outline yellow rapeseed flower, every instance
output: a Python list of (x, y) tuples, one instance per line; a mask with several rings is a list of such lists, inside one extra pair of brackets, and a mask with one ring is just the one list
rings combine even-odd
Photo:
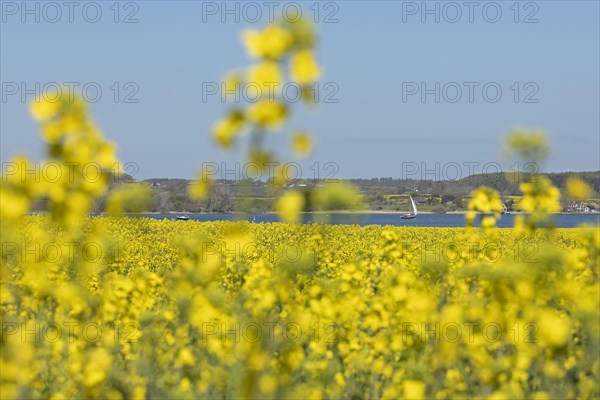
[(321, 75), (321, 69), (317, 63), (313, 53), (311, 50), (305, 49), (306, 50), (301, 50), (293, 54), (291, 59), (290, 74), (292, 80), (302, 85), (313, 83), (319, 79)]
[(148, 202), (152, 192), (148, 186), (140, 184), (126, 184), (128, 185), (123, 185), (112, 191), (107, 201), (106, 212), (112, 215), (121, 215), (127, 212), (134, 213), (146, 211)]
[(30, 111), (33, 117), (39, 122), (43, 123), (48, 121), (52, 119), (57, 116), (62, 106), (62, 102), (59, 95), (56, 99), (53, 95), (48, 99), (44, 96), (43, 96), (30, 103)]
[(88, 361), (85, 368), (83, 382), (85, 386), (92, 387), (102, 383), (107, 378), (109, 369), (111, 365), (111, 359), (110, 355), (105, 348), (100, 347), (100, 348), (95, 349), (89, 354)]
[(560, 199), (560, 191), (555, 187), (554, 187), (549, 179), (543, 176), (539, 176), (532, 182), (520, 184), (520, 190), (523, 192), (523, 196), (518, 203), (517, 207), (522, 210), (529, 212), (533, 212), (537, 211), (544, 212), (555, 212), (561, 210)]
[(255, 83), (262, 86), (265, 84), (280, 84), (282, 80), (282, 76), (280, 68), (278, 63), (274, 61), (270, 60), (265, 60), (256, 64), (249, 69), (248, 76), (248, 83)]
[(486, 213), (495, 213), (500, 211), (502, 207), (502, 203), (499, 195), (497, 191), (488, 187), (482, 186), (471, 193), (471, 198), (468, 204), (468, 209)]
[(235, 73), (228, 74), (223, 81), (223, 88), (224, 92), (231, 93), (240, 90), (242, 81), (242, 77), (240, 73), (234, 72)]
[(265, 60), (253, 66), (249, 70), (247, 78), (247, 84), (246, 95), (252, 99), (262, 99), (272, 101), (275, 99), (278, 88), (281, 89), (282, 78), (282, 74), (278, 63), (270, 60)]
[(241, 134), (245, 124), (245, 120), (242, 113), (234, 111), (215, 125), (213, 132), (213, 136), (218, 145), (225, 148), (228, 148), (232, 146), (236, 137)]
[(553, 310), (542, 310), (538, 318), (539, 338), (547, 345), (558, 347), (565, 345), (569, 337), (570, 331), (570, 326), (567, 318), (559, 315)]
[(317, 187), (314, 192), (314, 202), (318, 210), (358, 210), (362, 205), (362, 196), (356, 187), (348, 183), (340, 181)]
[(49, 121), (44, 124), (41, 128), (42, 136), (46, 142), (53, 144), (58, 143), (62, 139), (66, 132), (65, 131), (63, 123), (60, 119), (55, 121)]
[(243, 31), (242, 36), (243, 40), (247, 48), (249, 54), (254, 57), (268, 58), (277, 59), (282, 57), (290, 47), (292, 44), (293, 38), (289, 31), (275, 24), (271, 24), (263, 29), (262, 31), (251, 30)]
[(425, 385), (423, 382), (414, 380), (405, 380), (404, 383), (404, 398), (414, 400), (419, 399), (425, 399)]
[(252, 122), (263, 127), (270, 128), (275, 128), (281, 125), (285, 120), (287, 116), (287, 109), (284, 104), (277, 101), (262, 100), (250, 106), (247, 111), (247, 118)]
[(188, 189), (188, 193), (191, 199), (199, 201), (206, 198), (214, 182), (210, 178), (204, 170), (199, 175), (197, 179), (190, 185)]
[(289, 191), (278, 199), (275, 207), (281, 219), (285, 222), (292, 223), (296, 223), (300, 222), (301, 218), (301, 212), (304, 206), (304, 197), (301, 192), (293, 191)]
[(540, 131), (534, 131), (524, 128), (515, 128), (508, 134), (504, 151), (509, 158), (515, 156), (521, 159), (523, 162), (538, 163), (545, 161), (550, 153), (550, 149), (547, 140), (546, 135)]
[(294, 132), (292, 139), (293, 139), (293, 148), (294, 152), (297, 157), (304, 157), (310, 154), (313, 148), (313, 144), (311, 136), (306, 132), (302, 131)]
[(574, 199), (579, 200), (585, 200), (589, 198), (592, 194), (592, 190), (588, 184), (580, 178), (574, 177), (569, 177), (566, 183), (566, 189), (569, 196)]
[(193, 366), (195, 363), (195, 358), (193, 354), (189, 348), (183, 347), (179, 352), (176, 359), (176, 364), (180, 366)]
[(28, 210), (30, 206), (30, 199), (26, 195), (4, 187), (0, 186), (0, 215), (3, 220), (15, 220), (24, 215)]

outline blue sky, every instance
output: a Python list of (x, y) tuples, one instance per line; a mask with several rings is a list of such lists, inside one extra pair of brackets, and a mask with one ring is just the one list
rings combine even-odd
[[(312, 177), (316, 162), (322, 177), (325, 163), (335, 163), (337, 177), (405, 177), (407, 163), (416, 163), (420, 169), (437, 171), (427, 177), (444, 178), (444, 166), (452, 162), (462, 166), (461, 175), (467, 176), (467, 162), (478, 172), (498, 161), (503, 137), (514, 126), (526, 126), (547, 131), (553, 151), (545, 171), (599, 170), (600, 166), (599, 2), (595, 1), (551, 1), (529, 2), (476, 2), (472, 17), (463, 2), (427, 2), (428, 9), (439, 8), (439, 15), (422, 13), (423, 2), (377, 1), (311, 2), (302, 3), (305, 15), (314, 18), (314, 9), (319, 8), (319, 38), (318, 57), (326, 72), (320, 85), (335, 84), (337, 103), (321, 103), (316, 110), (305, 110), (299, 103), (289, 127), (304, 127), (316, 135), (316, 152), (302, 163), (302, 177)], [(22, 9), (22, 2), (2, 1), (0, 52), (2, 91), (0, 125), (2, 162), (21, 151), (40, 159), (43, 147), (36, 127), (21, 99), (30, 100), (34, 94), (21, 92), (53, 82), (77, 82), (76, 93), (86, 84), (92, 99), (98, 86), (103, 93), (91, 107), (92, 115), (107, 136), (118, 143), (120, 160), (138, 164), (137, 178), (166, 177), (192, 178), (203, 162), (217, 162), (233, 169), (242, 152), (222, 152), (213, 145), (210, 135), (211, 124), (226, 113), (229, 106), (213, 95), (203, 102), (202, 83), (219, 81), (227, 71), (251, 64), (239, 39), (241, 29), (263, 27), (269, 10), (266, 2), (255, 2), (265, 18), (254, 24), (252, 10), (237, 2), (239, 23), (233, 14), (222, 15), (222, 2), (178, 1), (121, 2), (116, 16), (114, 2), (78, 3), (69, 22), (69, 9), (59, 2), (61, 18), (53, 8), (36, 1), (26, 2), (32, 14)], [(269, 137), (269, 144), (288, 156), (289, 130)], [(421, 86), (434, 90), (438, 82), (440, 101), (436, 103), (434, 93), (421, 98)], [(275, 2), (274, 15), (280, 14), (291, 2)], [(135, 90), (136, 103), (126, 103), (124, 98)], [(129, 14), (137, 23), (122, 23)], [(472, 102), (468, 95), (469, 84), (474, 88)], [(96, 3), (103, 14), (96, 18)], [(323, 19), (332, 13), (332, 22)], [(419, 88), (414, 95), (406, 91)], [(463, 90), (459, 99), (456, 88)], [(236, 2), (227, 3), (232, 10)]]

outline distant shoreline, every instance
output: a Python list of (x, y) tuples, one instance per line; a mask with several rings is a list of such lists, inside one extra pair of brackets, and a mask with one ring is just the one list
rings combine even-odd
[[(172, 215), (175, 217), (181, 215), (269, 215), (277, 215), (276, 211), (256, 212), (213, 212), (209, 213), (205, 212), (185, 212), (187, 211), (175, 212), (151, 212), (125, 213), (126, 216), (139, 215), (139, 216), (148, 215)], [(342, 210), (336, 210), (332, 211), (317, 211), (301, 212), (301, 214), (346, 215), (359, 215), (370, 214), (393, 215), (403, 215), (409, 213), (405, 211), (369, 210), (352, 211)], [(450, 211), (442, 213), (427, 211), (418, 212), (419, 215), (463, 215), (467, 213), (467, 210), (462, 210), (458, 211)], [(600, 216), (600, 213), (584, 212), (554, 212), (549, 215), (595, 215)], [(32, 211), (26, 215), (42, 215), (47, 214), (47, 211)], [(512, 212), (504, 215), (527, 215), (527, 212)], [(90, 216), (109, 216), (103, 212), (101, 213), (89, 213)]]
[[(166, 213), (154, 212), (128, 213), (134, 215), (189, 215), (224, 215), (263, 214), (268, 215), (277, 213), (273, 211), (261, 212), (214, 212), (210, 213), (206, 212), (191, 212), (181, 211), (179, 212), (171, 211)], [(350, 211), (346, 210), (334, 210), (330, 211), (316, 211), (302, 212), (301, 214), (337, 214), (341, 215), (372, 214), (383, 214), (400, 215), (407, 214), (407, 211), (369, 210)], [(428, 211), (419, 212), (418, 215), (425, 214), (431, 215), (434, 214), (438, 215), (453, 214), (466, 214), (468, 210), (461, 210), (457, 211), (449, 211), (444, 213), (440, 213)], [(582, 212), (554, 212), (548, 214), (555, 215), (600, 215), (600, 213)], [(528, 213), (522, 212), (513, 212), (503, 215), (525, 215)]]

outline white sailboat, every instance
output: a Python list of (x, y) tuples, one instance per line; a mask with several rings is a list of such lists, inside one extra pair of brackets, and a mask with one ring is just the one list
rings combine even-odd
[(413, 210), (413, 213), (403, 214), (401, 217), (401, 219), (415, 219), (418, 214), (417, 208), (415, 202), (413, 198), (409, 195)]

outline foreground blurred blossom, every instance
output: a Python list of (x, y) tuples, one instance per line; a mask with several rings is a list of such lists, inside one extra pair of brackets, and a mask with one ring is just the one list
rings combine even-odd
[(297, 52), (292, 55), (291, 61), (290, 76), (292, 80), (302, 85), (310, 84), (319, 80), (321, 73), (320, 67), (317, 63), (313, 53), (311, 50), (306, 49)]
[(301, 218), (301, 212), (304, 206), (304, 197), (301, 192), (293, 191), (288, 191), (278, 199), (275, 207), (282, 220), (289, 223), (296, 223), (300, 222)]
[(293, 143), (292, 145), (295, 155), (300, 158), (308, 156), (312, 152), (313, 148), (313, 142), (311, 136), (307, 132), (303, 131), (298, 131), (293, 134)]
[(264, 128), (268, 128), (272, 129), (280, 126), (285, 122), (287, 115), (287, 108), (284, 104), (277, 101), (262, 100), (248, 107), (247, 116), (248, 120)]
[(335, 183), (329, 183), (316, 188), (313, 195), (313, 201), (317, 210), (359, 210), (362, 206), (362, 196), (356, 187), (345, 182), (340, 181)]
[(586, 200), (592, 196), (593, 192), (591, 188), (587, 183), (582, 180), (578, 178), (569, 178), (566, 183), (566, 188), (568, 196), (576, 200)]
[(195, 200), (202, 200), (206, 198), (213, 184), (213, 182), (208, 175), (204, 172), (205, 173), (200, 173), (196, 180), (195, 179), (188, 188), (188, 193), (191, 198)]
[(504, 149), (505, 156), (518, 158), (523, 162), (536, 164), (538, 170), (543, 162), (547, 159), (550, 153), (550, 148), (546, 136), (543, 132), (532, 130), (525, 128), (515, 128), (508, 134)]
[(500, 212), (502, 208), (502, 202), (497, 191), (488, 187), (482, 186), (472, 192), (471, 197), (467, 206), (469, 211), (466, 214), (466, 218), (467, 226), (472, 226), (477, 213), (477, 212), (485, 214), (493, 214), (493, 216), (484, 216), (482, 220), (482, 227), (487, 228), (491, 228), (495, 226), (495, 222), (500, 216)]
[(235, 111), (216, 123), (213, 132), (213, 137), (217, 144), (224, 148), (229, 148), (233, 145), (235, 138), (242, 133), (245, 125), (245, 120), (244, 115), (240, 112), (235, 112)]
[(292, 44), (293, 39), (291, 33), (287, 30), (275, 24), (270, 24), (261, 31), (253, 30), (244, 31), (242, 35), (243, 39), (249, 54), (254, 57), (259, 57), (275, 59), (282, 57)]
[(249, 70), (247, 79), (249, 84), (246, 90), (246, 95), (250, 98), (260, 98), (271, 101), (275, 100), (273, 96), (275, 91), (281, 88), (281, 84), (283, 80), (281, 71), (278, 63), (273, 61), (263, 61), (249, 68)]

